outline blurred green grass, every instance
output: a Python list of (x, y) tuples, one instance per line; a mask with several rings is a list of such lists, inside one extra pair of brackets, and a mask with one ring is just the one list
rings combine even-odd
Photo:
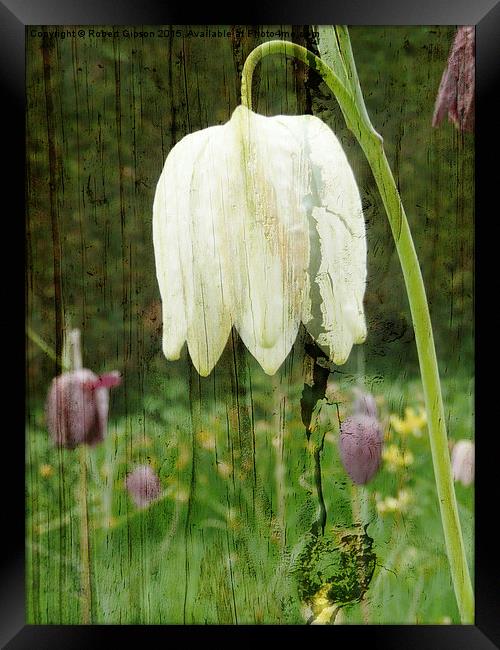
[[(263, 373), (252, 373), (257, 491), (241, 493), (244, 503), (235, 508), (231, 455), (224, 403), (204, 401), (199, 429), (194, 436), (187, 381), (169, 381), (157, 395), (145, 398), (143, 411), (111, 420), (105, 443), (90, 451), (88, 498), (91, 525), (92, 621), (101, 623), (129, 624), (222, 623), (304, 623), (293, 571), (293, 555), (303, 531), (304, 487), (313, 477), (304, 474), (305, 434), (300, 418), (300, 382), (284, 386), (277, 380), (272, 391)], [(406, 408), (424, 409), (420, 381), (401, 376), (397, 381), (378, 380), (374, 391), (385, 433), (385, 451), (392, 445), (412, 454), (413, 461), (392, 471), (387, 459), (373, 481), (366, 487), (354, 488), (340, 464), (336, 444), (338, 421), (335, 406), (323, 403), (315, 422), (327, 434), (321, 467), (329, 525), (347, 525), (355, 519), (367, 525), (377, 556), (377, 567), (363, 603), (344, 608), (338, 619), (342, 623), (433, 624), (459, 622), (444, 546), (426, 426), (421, 421), (417, 433), (397, 434), (389, 416), (404, 418)], [(42, 411), (33, 414), (27, 433), (27, 538), (28, 622), (74, 624), (80, 621), (79, 588), (78, 511), (74, 496), (78, 478), (78, 461), (75, 452), (54, 448), (45, 429)], [(450, 438), (472, 438), (472, 384), (467, 377), (446, 377), (443, 384)], [(146, 462), (159, 474), (164, 496), (143, 511), (136, 509), (126, 492), (123, 482), (128, 471)], [(469, 563), (473, 571), (473, 488), (457, 484), (457, 496)], [(329, 388), (343, 418), (349, 409), (350, 389), (341, 380)], [(408, 496), (407, 502), (381, 513), (380, 503), (397, 496), (402, 489)], [(284, 421), (280, 421), (279, 404), (286, 398), (288, 405)]]

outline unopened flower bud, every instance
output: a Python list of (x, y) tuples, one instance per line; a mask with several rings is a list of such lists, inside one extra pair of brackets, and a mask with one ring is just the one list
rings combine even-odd
[(452, 449), (451, 460), (454, 481), (460, 481), (464, 486), (468, 486), (472, 484), (474, 480), (475, 462), (475, 450), (474, 443), (469, 440), (459, 440)]
[(99, 376), (87, 369), (81, 369), (64, 373), (53, 379), (48, 395), (45, 409), (47, 427), (55, 443), (68, 448), (73, 448), (80, 444), (94, 445), (103, 441), (106, 435), (109, 403), (109, 388), (120, 384), (121, 380), (119, 372), (115, 371)]
[(146, 508), (151, 502), (159, 497), (161, 493), (161, 484), (157, 475), (149, 465), (141, 465), (128, 475), (125, 482), (126, 488), (132, 500), (138, 508)]
[(377, 419), (368, 415), (361, 414), (346, 418), (343, 422), (340, 429), (339, 445), (340, 458), (345, 469), (355, 484), (364, 484), (371, 480), (380, 466), (383, 434), (379, 423)]
[(439, 88), (432, 124), (438, 127), (447, 113), (449, 118), (461, 131), (473, 131), (475, 118), (475, 26), (459, 26), (449, 56), (447, 66), (443, 74)]

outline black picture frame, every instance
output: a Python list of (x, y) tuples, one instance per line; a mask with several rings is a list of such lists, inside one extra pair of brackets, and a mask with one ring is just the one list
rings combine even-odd
[(3, 492), (3, 539), (7, 548), (1, 556), (0, 597), (0, 643), (9, 650), (23, 649), (116, 647), (124, 642), (151, 641), (169, 645), (199, 637), (205, 643), (237, 640), (241, 635), (250, 642), (264, 635), (271, 641), (284, 643), (289, 632), (319, 641), (325, 634), (332, 635), (328, 643), (357, 645), (364, 642), (368, 648), (394, 649), (487, 650), (500, 646), (500, 579), (498, 542), (495, 531), (497, 505), (496, 468), (499, 458), (495, 373), (487, 374), (487, 368), (496, 369), (496, 336), (494, 266), (496, 258), (498, 219), (495, 215), (497, 178), (498, 112), (493, 93), (498, 86), (500, 67), (500, 2), (496, 0), (422, 0), (418, 1), (362, 0), (347, 2), (317, 0), (264, 3), (260, 7), (254, 3), (246, 10), (239, 4), (236, 15), (229, 15), (208, 4), (196, 13), (182, 6), (145, 0), (140, 2), (97, 0), (5, 0), (0, 3), (0, 56), (4, 137), (4, 199), (5, 245), (23, 251), (24, 233), (24, 52), (25, 24), (212, 24), (232, 22), (242, 24), (336, 24), (379, 25), (476, 24), (476, 243), (475, 304), (479, 331), (476, 335), (476, 366), (483, 369), (476, 381), (477, 478), (476, 483), (476, 550), (475, 573), (476, 617), (474, 626), (341, 626), (329, 627), (263, 626), (224, 627), (223, 634), (214, 626), (25, 626), (24, 549), (24, 467), (23, 410), (20, 396), (23, 379), (24, 266), (22, 252), (4, 266), (4, 301), (10, 302), (2, 323), (3, 336), (12, 358), (7, 361), (10, 392), (4, 393), (4, 437), (2, 477), (8, 477)]

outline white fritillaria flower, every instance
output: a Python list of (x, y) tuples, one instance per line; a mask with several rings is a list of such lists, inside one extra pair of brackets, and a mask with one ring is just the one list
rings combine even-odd
[(363, 342), (366, 336), (363, 302), (366, 278), (366, 237), (359, 192), (350, 165), (334, 133), (319, 119), (310, 115), (263, 117), (240, 105), (226, 124), (207, 128), (184, 137), (169, 153), (156, 190), (153, 209), (153, 235), (157, 274), (162, 300), (163, 322), (163, 351), (168, 360), (178, 359), (185, 340), (195, 367), (203, 377), (210, 373), (223, 351), (233, 325), (248, 348), (267, 374), (274, 375), (291, 349), (301, 321), (334, 363), (343, 364), (347, 359), (353, 344)]

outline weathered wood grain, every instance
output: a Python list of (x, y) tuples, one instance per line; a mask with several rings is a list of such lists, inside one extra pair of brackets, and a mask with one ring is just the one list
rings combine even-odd
[[(187, 134), (227, 121), (239, 102), (241, 68), (251, 49), (268, 38), (249, 35), (250, 26), (235, 26), (232, 37), (187, 37), (201, 26), (141, 26), (155, 36), (123, 37), (124, 27), (93, 28), (119, 31), (115, 37), (93, 37), (85, 25), (83, 37), (40, 37), (37, 33), (64, 28), (34, 27), (27, 39), (27, 323), (61, 359), (65, 323), (82, 330), (83, 365), (97, 373), (119, 368), (124, 383), (111, 394), (109, 432), (102, 446), (86, 449), (91, 605), (86, 615), (82, 581), (77, 452), (51, 445), (42, 408), (50, 381), (62, 368), (30, 340), (27, 373), (27, 594), (29, 623), (194, 624), (305, 623), (297, 588), (297, 560), (312, 529), (366, 523), (379, 561), (365, 601), (343, 609), (335, 622), (407, 623), (457, 622), (439, 522), (424, 424), (414, 433), (397, 434), (390, 417), (421, 406), (414, 340), (403, 285), (384, 214), (365, 160), (344, 124), (338, 107), (320, 80), (301, 65), (278, 57), (263, 61), (253, 80), (257, 111), (265, 115), (314, 113), (328, 123), (340, 138), (360, 187), (368, 233), (368, 283), (365, 303), (369, 332), (367, 344), (354, 350), (348, 363), (332, 372), (316, 369), (316, 395), (307, 408), (314, 439), (325, 443), (315, 460), (307, 446), (303, 388), (312, 381), (304, 331), (275, 377), (265, 376), (234, 330), (217, 365), (207, 379), (198, 376), (185, 349), (179, 361), (167, 362), (161, 352), (161, 308), (153, 255), (151, 218), (154, 189), (169, 150)], [(473, 289), (473, 134), (459, 134), (449, 125), (431, 129), (433, 103), (454, 30), (449, 27), (352, 27), (351, 38), (369, 113), (384, 140), (411, 223), (428, 290), (452, 438), (472, 437)], [(342, 468), (336, 448), (339, 423), (352, 409), (352, 387), (360, 381), (377, 396), (387, 444), (414, 458), (392, 471), (387, 460), (372, 485), (354, 489)], [(140, 512), (127, 495), (124, 477), (139, 464), (151, 465), (161, 480), (163, 497)], [(457, 487), (468, 551), (472, 557), (473, 492)], [(412, 497), (411, 506), (383, 514), (377, 504), (406, 490)], [(315, 475), (320, 457), (323, 511), (319, 512)], [(315, 49), (310, 31), (294, 40)], [(323, 410), (312, 410), (326, 394)]]

